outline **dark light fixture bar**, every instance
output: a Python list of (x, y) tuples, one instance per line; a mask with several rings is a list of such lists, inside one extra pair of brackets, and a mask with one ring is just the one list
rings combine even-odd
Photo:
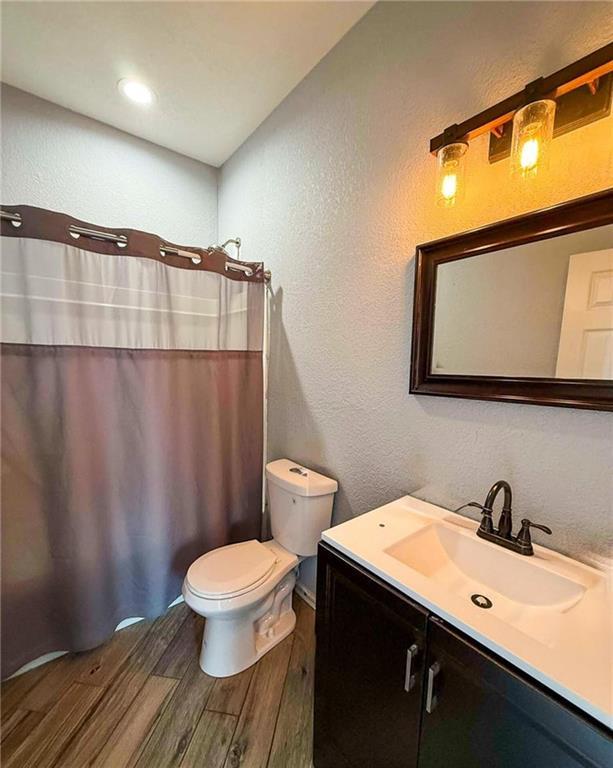
[(523, 90), (516, 93), (495, 105), (460, 123), (450, 126), (443, 132), (430, 140), (430, 152), (436, 154), (441, 147), (460, 141), (468, 142), (483, 134), (496, 131), (512, 119), (516, 111), (532, 101), (545, 98), (556, 99), (584, 85), (592, 88), (591, 84), (613, 71), (613, 43), (610, 43), (549, 76), (539, 78), (526, 86)]

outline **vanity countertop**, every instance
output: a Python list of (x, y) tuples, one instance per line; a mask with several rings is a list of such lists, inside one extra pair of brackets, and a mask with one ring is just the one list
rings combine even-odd
[[(325, 531), (322, 536), (323, 540), (541, 683), (607, 726), (613, 727), (613, 593), (604, 573), (535, 544), (533, 557), (522, 556), (476, 537), (477, 522), (408, 495), (395, 501)], [(491, 602), (487, 611), (480, 595), (485, 595)]]

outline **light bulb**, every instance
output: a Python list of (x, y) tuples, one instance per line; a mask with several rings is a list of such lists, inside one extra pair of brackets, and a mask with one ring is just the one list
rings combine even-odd
[(527, 177), (532, 177), (547, 167), (550, 143), (553, 137), (553, 133), (556, 105), (555, 101), (548, 99), (530, 103), (517, 111), (513, 119), (513, 127), (511, 157), (511, 165), (512, 173)]
[(457, 175), (454, 173), (448, 173), (443, 176), (441, 187), (441, 193), (444, 199), (448, 201), (456, 197), (457, 187)]
[(145, 106), (149, 105), (155, 100), (155, 93), (146, 85), (138, 81), (128, 78), (124, 78), (119, 81), (117, 86), (120, 92), (130, 100), (140, 105)]
[(437, 203), (445, 207), (453, 206), (463, 193), (464, 169), (464, 161), (468, 145), (464, 142), (456, 142), (442, 147), (437, 154), (437, 172), (436, 191)]
[(539, 157), (539, 144), (538, 139), (532, 138), (525, 141), (521, 148), (520, 157), (520, 163), (522, 170), (529, 171), (537, 165)]

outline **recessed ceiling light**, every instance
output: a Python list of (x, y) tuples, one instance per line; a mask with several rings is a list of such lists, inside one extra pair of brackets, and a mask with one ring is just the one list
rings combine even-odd
[(146, 85), (138, 81), (128, 78), (123, 78), (118, 83), (118, 88), (121, 93), (130, 100), (141, 105), (149, 105), (155, 100), (155, 93)]

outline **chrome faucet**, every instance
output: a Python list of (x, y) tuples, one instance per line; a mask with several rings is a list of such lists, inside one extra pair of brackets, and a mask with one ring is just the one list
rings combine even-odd
[[(532, 556), (534, 552), (531, 540), (530, 528), (536, 528), (550, 535), (552, 531), (549, 527), (534, 523), (527, 519), (522, 519), (520, 532), (515, 538), (512, 534), (512, 491), (508, 481), (500, 480), (495, 483), (489, 491), (483, 505), (474, 503), (470, 505), (480, 507), (483, 513), (480, 526), (477, 531), (478, 536), (523, 555)], [(503, 506), (499, 522), (498, 529), (494, 529), (493, 518), (493, 506), (498, 493), (502, 490), (504, 494), (503, 501)]]

